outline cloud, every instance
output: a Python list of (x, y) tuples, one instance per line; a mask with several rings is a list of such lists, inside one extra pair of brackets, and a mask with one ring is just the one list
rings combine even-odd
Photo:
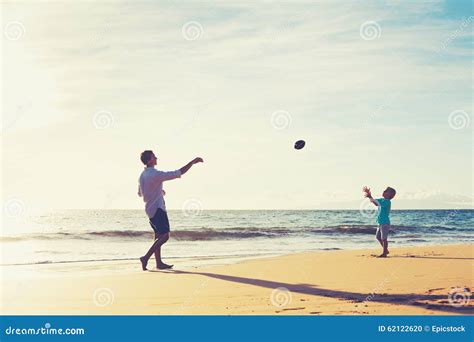
[(400, 195), (400, 202), (409, 208), (414, 206), (418, 208), (474, 208), (474, 197), (460, 194), (441, 192), (443, 191), (437, 190), (431, 191), (406, 192)]
[[(50, 205), (94, 206), (89, 197), (103, 197), (103, 193), (115, 193), (117, 187), (128, 187), (136, 171), (133, 166), (121, 167), (111, 176), (106, 173), (108, 166), (137, 161), (130, 156), (146, 146), (157, 146), (164, 155), (164, 167), (176, 167), (195, 154), (209, 155), (206, 174), (176, 193), (184, 197), (186, 192), (211, 194), (208, 202), (230, 208), (243, 203), (248, 207), (301, 206), (323, 203), (315, 194), (321, 191), (342, 195), (369, 181), (382, 184), (395, 182), (408, 189), (415, 185), (462, 193), (468, 192), (472, 168), (469, 129), (453, 132), (447, 123), (448, 114), (455, 110), (469, 111), (471, 107), (471, 31), (459, 29), (463, 19), (444, 16), (445, 6), (443, 1), (331, 2), (288, 2), (186, 3), (171, 1), (167, 2), (98, 3), (94, 4), (71, 2), (39, 5), (27, 2), (7, 5), (3, 21), (20, 20), (27, 31), (22, 40), (5, 42), (4, 109), (7, 115), (6, 160), (10, 165), (6, 177), (12, 180), (6, 191), (19, 191), (28, 184), (34, 196), (41, 199), (44, 181), (53, 182), (58, 155), (73, 165), (73, 178), (90, 173), (92, 194), (82, 194), (63, 203), (63, 189), (56, 189)], [(91, 120), (98, 111), (111, 112), (115, 119), (114, 129), (96, 132)], [(281, 109), (291, 114), (291, 128), (277, 132), (270, 124), (271, 114)], [(181, 28), (192, 20), (203, 26), (197, 40), (185, 39)], [(25, 155), (38, 170), (26, 180), (17, 178)], [(367, 22), (376, 22), (380, 29), (375, 39), (363, 39), (360, 27)], [(296, 156), (291, 150), (295, 139), (307, 139), (307, 147)], [(130, 207), (137, 201), (124, 195), (116, 199), (117, 206)], [(113, 177), (107, 189), (100, 188), (101, 177)], [(233, 196), (219, 193), (225, 183)], [(436, 169), (443, 177), (425, 176)], [(170, 204), (180, 208), (180, 201), (170, 198)], [(18, 116), (18, 108), (28, 108), (26, 114)], [(27, 151), (49, 151), (42, 156)], [(292, 194), (287, 203), (280, 201), (288, 194)]]

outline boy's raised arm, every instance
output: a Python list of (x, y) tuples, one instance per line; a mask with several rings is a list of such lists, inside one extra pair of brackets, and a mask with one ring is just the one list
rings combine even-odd
[(375, 206), (379, 206), (379, 203), (372, 197), (370, 188), (369, 188), (366, 186), (363, 187), (364, 196), (370, 200)]

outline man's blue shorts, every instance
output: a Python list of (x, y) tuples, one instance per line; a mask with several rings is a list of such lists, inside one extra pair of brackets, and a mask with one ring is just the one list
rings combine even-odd
[(151, 226), (155, 232), (155, 233), (160, 234), (164, 234), (170, 232), (170, 227), (168, 217), (166, 211), (162, 210), (163, 209), (158, 208), (154, 216), (149, 220)]

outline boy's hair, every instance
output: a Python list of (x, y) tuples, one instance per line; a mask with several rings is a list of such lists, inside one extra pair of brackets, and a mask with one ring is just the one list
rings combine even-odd
[(143, 164), (147, 165), (151, 158), (153, 154), (153, 151), (149, 150), (146, 150), (142, 152), (140, 156), (140, 160), (141, 160)]
[(388, 186), (386, 190), (390, 193), (389, 194), (390, 199), (394, 198), (396, 194), (396, 190), (393, 188), (389, 187)]

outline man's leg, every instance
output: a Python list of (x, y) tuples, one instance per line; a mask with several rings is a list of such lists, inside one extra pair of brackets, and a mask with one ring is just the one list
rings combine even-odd
[[(146, 267), (149, 259), (152, 255), (154, 253), (159, 249), (160, 249), (161, 245), (165, 243), (169, 238), (169, 233), (165, 233), (163, 234), (155, 234), (156, 239), (154, 241), (152, 245), (144, 256), (140, 258), (140, 260), (142, 264), (142, 269), (147, 271)], [(166, 265), (161, 262), (161, 251), (158, 252), (158, 257), (157, 262), (158, 264), (158, 260), (160, 261), (162, 265)]]
[[(163, 266), (169, 266), (165, 264), (164, 264), (161, 259), (161, 246), (169, 240), (169, 233), (166, 233), (166, 238), (163, 239), (160, 245), (158, 245), (154, 253), (155, 255), (156, 263), (156, 267), (159, 268)], [(155, 240), (160, 238), (160, 234), (155, 233)]]

